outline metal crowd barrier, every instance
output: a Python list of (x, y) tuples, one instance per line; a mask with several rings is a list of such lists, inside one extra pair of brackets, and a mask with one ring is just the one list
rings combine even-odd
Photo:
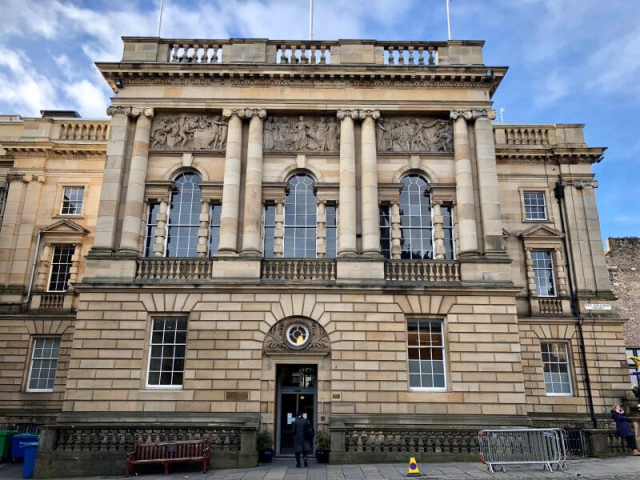
[(494, 473), (494, 466), (505, 472), (505, 465), (530, 464), (542, 464), (546, 470), (553, 471), (554, 465), (559, 470), (565, 468), (568, 460), (568, 452), (566, 440), (567, 433), (561, 428), (534, 428), (530, 429), (516, 429), (482, 430), (478, 432), (480, 455), (480, 460), (487, 465), (490, 472)]

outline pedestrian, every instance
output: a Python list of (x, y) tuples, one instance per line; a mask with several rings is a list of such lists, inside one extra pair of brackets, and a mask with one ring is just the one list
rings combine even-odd
[(612, 417), (616, 424), (616, 428), (617, 434), (625, 439), (629, 448), (631, 449), (634, 456), (640, 456), (640, 451), (638, 451), (637, 445), (634, 432), (628, 422), (629, 418), (619, 404), (617, 404), (612, 407), (611, 413)]
[(301, 469), (301, 453), (304, 462), (304, 466), (308, 468), (307, 451), (311, 449), (309, 442), (305, 437), (305, 428), (308, 424), (308, 420), (304, 418), (302, 412), (298, 412), (295, 420), (293, 424), (294, 442), (294, 446), (296, 462), (296, 467)]

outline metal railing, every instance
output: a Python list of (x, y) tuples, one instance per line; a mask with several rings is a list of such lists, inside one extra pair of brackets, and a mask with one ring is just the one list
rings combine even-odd
[(487, 465), (490, 472), (494, 473), (494, 466), (505, 472), (505, 465), (542, 464), (546, 470), (553, 471), (555, 465), (559, 469), (564, 469), (568, 460), (568, 452), (566, 440), (567, 434), (562, 428), (533, 428), (531, 429), (516, 429), (482, 430), (478, 432), (478, 437), (480, 452), (480, 460)]

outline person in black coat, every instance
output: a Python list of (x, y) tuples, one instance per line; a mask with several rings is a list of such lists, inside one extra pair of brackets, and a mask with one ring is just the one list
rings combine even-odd
[(301, 453), (303, 458), (305, 467), (308, 467), (307, 455), (307, 451), (311, 449), (309, 442), (304, 436), (305, 427), (308, 423), (308, 419), (304, 418), (302, 412), (298, 412), (295, 420), (293, 424), (294, 442), (294, 446), (296, 461), (296, 467), (301, 469)]
[(629, 448), (631, 449), (634, 456), (640, 456), (640, 451), (638, 451), (637, 445), (634, 432), (628, 422), (628, 417), (618, 403), (612, 407), (611, 413), (612, 417), (616, 424), (616, 428), (617, 434), (625, 439)]

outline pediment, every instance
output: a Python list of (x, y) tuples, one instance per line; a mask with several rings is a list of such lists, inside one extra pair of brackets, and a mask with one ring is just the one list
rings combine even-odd
[(529, 239), (534, 240), (560, 240), (564, 238), (564, 234), (558, 230), (554, 228), (550, 227), (546, 225), (537, 225), (520, 233), (519, 236), (525, 240)]
[(42, 234), (76, 234), (85, 235), (91, 232), (88, 230), (81, 226), (76, 223), (66, 219), (63, 219), (52, 224), (46, 227), (42, 228)]

